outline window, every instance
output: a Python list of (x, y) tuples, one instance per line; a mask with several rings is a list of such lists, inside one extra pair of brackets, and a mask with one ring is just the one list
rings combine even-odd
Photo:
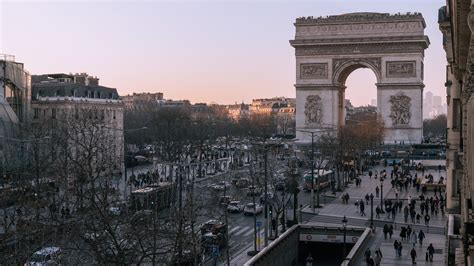
[(452, 122), (452, 129), (456, 129), (459, 130), (461, 126), (461, 103), (459, 98), (455, 98), (457, 99), (453, 99), (453, 103)]
[(34, 117), (32, 118), (37, 119), (39, 116), (40, 109), (38, 108), (34, 108)]
[(52, 119), (56, 119), (56, 109), (54, 108), (52, 108), (52, 112), (51, 115)]

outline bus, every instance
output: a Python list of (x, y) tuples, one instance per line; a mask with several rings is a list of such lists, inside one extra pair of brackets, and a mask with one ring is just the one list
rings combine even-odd
[[(331, 185), (331, 181), (334, 180), (334, 172), (330, 170), (318, 169), (320, 170), (314, 170), (314, 189), (318, 189), (318, 182), (321, 190), (322, 189), (330, 186)], [(306, 171), (303, 177), (304, 181), (303, 189), (306, 191), (310, 191), (313, 187), (313, 183), (312, 180), (311, 171)]]
[(160, 183), (152, 184), (148, 186), (135, 190), (131, 192), (130, 205), (131, 208), (136, 211), (141, 210), (159, 210), (164, 209), (168, 207), (174, 203), (176, 197), (175, 192), (175, 187), (173, 183), (167, 182), (162, 182)]

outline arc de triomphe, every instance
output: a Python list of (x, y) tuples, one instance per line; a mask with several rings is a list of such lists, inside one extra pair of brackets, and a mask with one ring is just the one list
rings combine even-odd
[[(296, 18), (296, 28), (295, 39), (289, 42), (295, 48), (296, 62), (296, 119), (297, 139), (303, 142), (311, 141), (311, 136), (306, 132), (329, 132), (328, 128), (336, 129), (345, 123), (345, 81), (350, 73), (359, 68), (369, 68), (374, 72), (377, 80), (377, 111), (381, 116), (385, 124), (385, 143), (421, 143), (423, 134), (422, 129), (423, 64), (424, 50), (429, 46), (429, 38), (424, 35), (425, 21), (420, 13), (409, 14), (361, 13), (351, 13), (340, 15), (316, 18), (310, 17)], [(363, 92), (365, 88), (349, 88)]]

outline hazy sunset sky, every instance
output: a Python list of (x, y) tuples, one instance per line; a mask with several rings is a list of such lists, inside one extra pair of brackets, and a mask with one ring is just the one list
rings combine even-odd
[[(429, 36), (431, 43), (425, 54), (425, 90), (444, 97), (445, 68), (446, 62), (442, 44), (442, 37), (437, 24), (438, 9), (446, 2), (442, 0), (386, 0), (361, 1), (351, 0), (339, 1), (333, 0), (293, 1), (129, 1), (0, 1), (0, 53), (12, 54), (33, 74), (65, 72), (86, 72), (100, 78), (101, 85), (117, 88), (121, 95), (134, 92), (163, 92), (166, 99), (188, 99), (193, 102), (214, 102), (221, 103), (248, 102), (253, 98), (280, 96), (295, 97), (295, 67), (294, 49), (289, 44), (289, 40), (294, 38), (294, 22), (296, 17), (334, 15), (352, 12), (421, 12), (426, 20), (425, 34)], [(346, 96), (355, 105), (367, 104), (376, 97), (375, 76), (368, 69), (354, 71), (348, 78)]]

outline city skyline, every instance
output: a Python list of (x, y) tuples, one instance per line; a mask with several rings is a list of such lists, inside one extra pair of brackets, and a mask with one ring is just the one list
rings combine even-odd
[[(444, 92), (444, 76), (439, 66), (446, 64), (443, 54), (441, 34), (438, 29), (437, 10), (444, 1), (431, 1), (428, 6), (425, 1), (402, 1), (410, 4), (406, 8), (393, 7), (389, 1), (383, 1), (376, 7), (369, 1), (358, 1), (349, 6), (340, 1), (296, 2), (268, 2), (260, 1), (256, 3), (215, 1), (199, 2), (123, 2), (119, 3), (79, 1), (62, 3), (50, 2), (4, 2), (0, 5), (1, 23), (0, 53), (13, 54), (33, 74), (64, 72), (86, 72), (101, 78), (101, 83), (118, 89), (120, 96), (137, 92), (161, 92), (173, 99), (188, 99), (193, 102), (201, 102), (226, 104), (276, 96), (295, 97), (294, 52), (288, 41), (294, 37), (294, 23), (296, 18), (302, 16), (322, 16), (356, 12), (422, 12), (427, 25), (426, 32), (432, 42), (425, 55), (425, 90), (441, 96)], [(370, 104), (371, 99), (376, 98), (375, 76), (369, 69), (360, 69), (353, 72), (347, 80), (346, 98), (350, 99), (356, 106)], [(15, 19), (16, 14), (22, 14), (22, 20)], [(31, 38), (36, 48), (31, 49)]]

